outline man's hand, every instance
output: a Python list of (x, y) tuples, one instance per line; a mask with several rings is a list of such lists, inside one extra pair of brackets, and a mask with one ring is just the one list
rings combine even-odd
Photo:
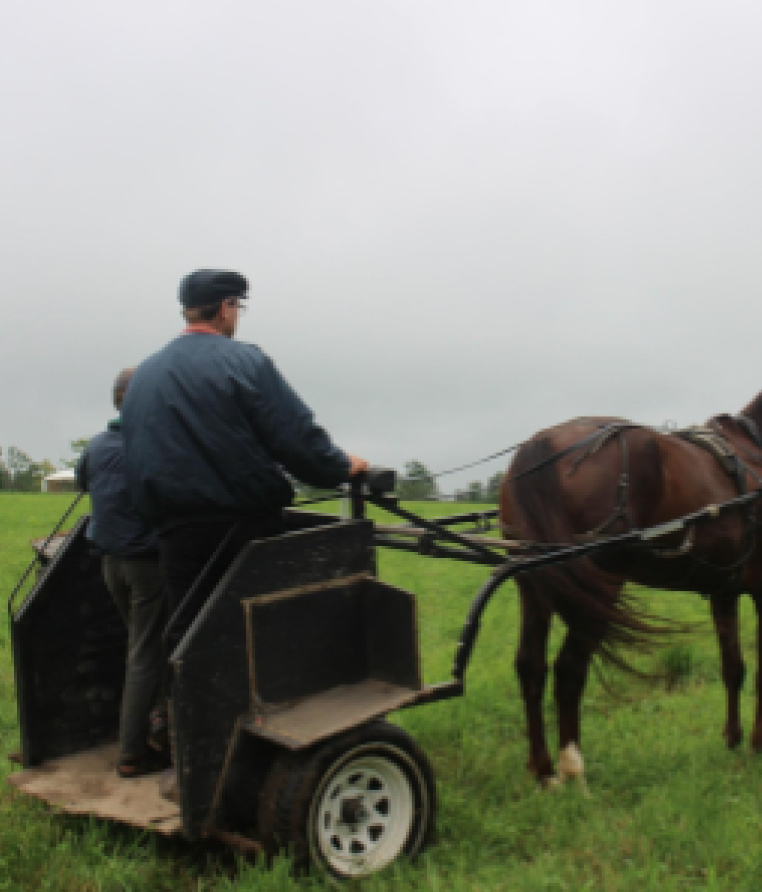
[(366, 472), (369, 468), (369, 464), (367, 460), (361, 458), (351, 454), (347, 454), (350, 460), (350, 469), (349, 473), (350, 477), (353, 477), (360, 473)]

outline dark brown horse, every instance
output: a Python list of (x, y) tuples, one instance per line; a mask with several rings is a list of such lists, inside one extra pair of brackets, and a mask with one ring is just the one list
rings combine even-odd
[[(749, 593), (762, 617), (762, 550), (758, 549), (760, 533), (752, 507), (721, 512), (718, 518), (660, 539), (658, 549), (630, 548), (592, 558), (572, 561), (518, 577), (522, 612), (521, 637), (515, 663), (527, 715), (530, 754), (528, 767), (540, 780), (549, 781), (555, 774), (546, 743), (542, 706), (547, 670), (547, 646), (552, 614), (559, 613), (568, 630), (554, 666), (561, 755), (558, 774), (582, 776), (580, 708), (591, 660), (595, 654), (619, 663), (619, 647), (647, 642), (666, 625), (640, 611), (623, 588), (628, 581), (661, 588), (700, 592), (708, 596), (719, 645), (728, 704), (724, 735), (730, 748), (743, 739), (739, 715), (739, 696), (745, 673), (739, 642), (737, 610), (740, 594)], [(570, 543), (656, 525), (762, 487), (762, 393), (737, 416), (719, 415), (707, 424), (718, 435), (722, 460), (694, 441), (611, 418), (579, 418), (539, 432), (520, 448), (506, 475), (501, 494), (500, 515), (505, 528), (532, 543)], [(756, 717), (751, 737), (752, 750), (762, 751), (761, 679), (758, 668)]]

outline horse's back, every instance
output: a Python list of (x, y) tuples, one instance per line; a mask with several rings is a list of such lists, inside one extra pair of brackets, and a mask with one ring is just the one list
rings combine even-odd
[[(734, 483), (705, 449), (679, 438), (615, 416), (586, 416), (569, 420), (540, 431), (523, 444), (508, 469), (501, 489), (500, 518), (505, 530), (523, 538), (535, 538), (555, 515), (554, 534), (566, 533), (564, 541), (573, 541), (606, 523), (607, 518), (615, 518), (607, 532), (622, 532), (628, 527), (646, 527), (697, 511), (708, 504), (733, 497), (736, 493)], [(546, 524), (539, 523), (539, 514), (546, 514)]]

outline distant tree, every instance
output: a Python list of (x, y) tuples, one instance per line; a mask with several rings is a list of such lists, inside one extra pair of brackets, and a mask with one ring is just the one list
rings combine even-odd
[(2, 459), (2, 450), (0, 447), (0, 491), (10, 489), (12, 484), (12, 479), (9, 471), (5, 463)]
[(65, 468), (74, 468), (82, 453), (89, 443), (90, 438), (81, 438), (70, 441), (70, 446), (73, 456), (67, 459), (61, 459)]
[(437, 494), (436, 482), (432, 473), (423, 463), (417, 460), (411, 460), (405, 464), (404, 474), (398, 481), (397, 494), (401, 499), (410, 500), (421, 500), (434, 498)]
[(29, 469), (32, 460), (26, 453), (14, 446), (9, 446), (7, 456), (7, 468), (11, 478), (11, 489), (17, 489), (17, 482), (21, 482), (23, 486), (23, 480)]
[(490, 477), (486, 486), (485, 501), (492, 503), (498, 503), (500, 488), (504, 476), (504, 472), (500, 471)]
[(485, 501), (484, 487), (481, 481), (472, 481), (468, 486), (469, 501), (474, 502), (481, 502)]
[(43, 475), (45, 477), (58, 471), (59, 469), (52, 461), (48, 459), (44, 459), (39, 465)]
[(489, 497), (489, 488), (479, 481), (471, 481), (465, 490), (456, 490), (455, 495), (455, 500), (461, 502), (467, 502), (482, 503), (492, 501)]
[(54, 471), (56, 467), (48, 461), (37, 462), (24, 452), (16, 447), (11, 446), (8, 450), (7, 467), (12, 477), (12, 483), (11, 488), (16, 491), (27, 492), (40, 491), (43, 477), (50, 472), (48, 468)]

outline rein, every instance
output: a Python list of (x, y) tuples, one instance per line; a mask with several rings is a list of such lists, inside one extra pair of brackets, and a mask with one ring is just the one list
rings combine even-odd
[(591, 434), (583, 438), (579, 441), (557, 452), (517, 475), (507, 478), (508, 482), (516, 481), (528, 476), (547, 466), (556, 462), (586, 445), (593, 443), (596, 439), (616, 430), (622, 425), (616, 421), (615, 423), (604, 425), (595, 429)]
[[(594, 433), (569, 447), (550, 457), (518, 475), (508, 478), (508, 480), (519, 480), (581, 448), (596, 439), (596, 437), (605, 433), (607, 429), (612, 432), (621, 425), (618, 421), (598, 428)], [(434, 479), (481, 465), (501, 456), (513, 453), (528, 441), (522, 441), (517, 444), (475, 461), (436, 473), (418, 477), (404, 477), (403, 480)], [(762, 435), (754, 420), (742, 413), (733, 417), (744, 429), (757, 447), (762, 451)], [(196, 331), (190, 325), (185, 332)], [(627, 425), (634, 427), (646, 427), (643, 425)], [(218, 333), (212, 330), (208, 333)]]
[(469, 469), (488, 462), (496, 458), (510, 453), (516, 451), (528, 441), (521, 441), (519, 443), (473, 462), (443, 471), (431, 474), (405, 477), (399, 477), (398, 479), (406, 481), (425, 480), (431, 480), (467, 469)]

